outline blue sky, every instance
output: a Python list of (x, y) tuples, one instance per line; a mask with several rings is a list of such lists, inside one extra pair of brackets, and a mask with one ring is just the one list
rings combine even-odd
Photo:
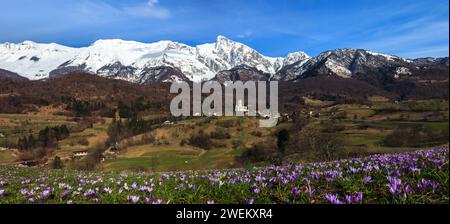
[(132, 0), (126, 1), (108, 0), (0, 0), (2, 8), (0, 15), (0, 42), (20, 42), (28, 39), (37, 42), (54, 42), (75, 47), (86, 46), (98, 39), (116, 38), (146, 42), (162, 40), (173, 40), (192, 45), (208, 42), (214, 42), (217, 35), (224, 35), (231, 39), (244, 43), (269, 56), (285, 56), (288, 52), (303, 51), (313, 56), (325, 50), (340, 48), (361, 48), (406, 57), (439, 56), (449, 56), (449, 0), (443, 0), (278, 0)]

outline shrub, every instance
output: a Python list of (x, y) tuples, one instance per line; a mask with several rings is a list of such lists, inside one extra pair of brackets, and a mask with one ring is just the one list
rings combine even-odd
[(276, 148), (272, 142), (259, 142), (246, 149), (238, 159), (241, 163), (253, 163), (258, 162), (269, 161), (273, 158), (274, 158), (277, 153), (274, 149)]
[(428, 127), (424, 125), (401, 125), (392, 132), (391, 134), (387, 135), (383, 142), (385, 146), (394, 147), (417, 147), (438, 145), (448, 143), (449, 137), (448, 129), (439, 130)]
[(52, 168), (55, 169), (62, 169), (63, 167), (63, 163), (60, 158), (61, 157), (55, 156), (53, 161), (52, 164)]
[(224, 128), (230, 128), (238, 125), (239, 124), (238, 120), (228, 119), (230, 120), (218, 120), (216, 123), (216, 125)]
[(87, 146), (89, 145), (89, 141), (85, 138), (82, 138), (78, 140), (77, 143), (78, 144), (82, 145)]
[(214, 139), (227, 139), (231, 138), (230, 134), (225, 130), (223, 128), (219, 128), (217, 129), (210, 134), (210, 137)]
[(321, 121), (320, 126), (320, 127), (323, 132), (332, 133), (336, 133), (345, 130), (345, 126), (341, 123), (340, 123), (335, 120), (333, 121), (328, 120), (326, 121)]
[(244, 146), (244, 142), (241, 140), (233, 140), (232, 143), (232, 148), (235, 149), (243, 148)]
[(215, 148), (226, 148), (227, 146), (226, 142), (214, 141), (212, 141), (212, 146)]
[(252, 130), (251, 135), (258, 137), (261, 137), (262, 136), (262, 132), (260, 131), (259, 131), (255, 130), (257, 131), (253, 131)]
[(189, 142), (189, 140), (183, 139), (182, 141), (181, 139), (180, 146), (183, 146)]
[(213, 145), (210, 139), (210, 136), (202, 131), (201, 129), (198, 133), (192, 135), (189, 140), (189, 144), (195, 147), (198, 147), (204, 149), (211, 149), (212, 145)]
[(155, 142), (155, 140), (156, 140), (154, 135), (150, 133), (146, 133), (142, 135), (141, 140), (141, 144), (151, 144)]
[(294, 142), (294, 148), (306, 157), (315, 160), (329, 161), (341, 158), (343, 153), (343, 142), (338, 137), (335, 133), (322, 132), (319, 126), (309, 125), (300, 131), (298, 138), (298, 142)]
[(285, 149), (286, 146), (288, 142), (290, 137), (289, 132), (285, 129), (283, 129), (276, 134), (277, 140), (277, 146), (278, 150), (282, 153), (284, 153)]

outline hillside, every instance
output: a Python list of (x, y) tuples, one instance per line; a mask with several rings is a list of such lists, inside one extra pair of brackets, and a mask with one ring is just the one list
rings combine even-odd
[(22, 81), (29, 80), (26, 78), (21, 76), (16, 73), (12, 72), (2, 69), (0, 69), (0, 81), (12, 80), (15, 81)]
[(89, 74), (84, 74), (75, 73), (61, 77), (47, 80), (25, 81), (20, 82), (8, 80), (0, 82), (0, 113), (23, 113), (33, 111), (37, 111), (41, 106), (68, 104), (75, 102), (85, 102), (89, 108), (93, 112), (98, 115), (109, 114), (110, 117), (120, 101), (130, 103), (139, 99), (151, 105), (150, 110), (157, 111), (163, 113), (168, 111), (169, 104), (171, 97), (168, 91), (169, 85), (161, 83), (142, 85), (136, 84), (125, 81), (106, 78)]
[[(153, 112), (168, 113), (170, 101), (174, 95), (169, 93), (169, 83), (161, 83), (162, 80), (179, 80), (179, 71), (168, 67), (161, 67), (154, 71), (155, 79), (148, 78), (143, 84), (132, 83), (127, 81), (107, 78), (90, 74), (78, 73), (73, 73), (63, 76), (46, 80), (39, 80), (29, 81), (18, 76), (14, 79), (9, 78), (0, 82), (0, 113), (23, 113), (39, 110), (40, 107), (53, 105), (58, 107), (62, 104), (67, 104), (66, 100), (89, 102), (92, 111), (98, 115), (112, 116), (112, 112), (120, 102), (134, 102), (140, 98), (153, 107)], [(393, 101), (400, 100), (448, 99), (448, 79), (439, 82), (413, 81), (405, 80), (391, 83), (381, 88), (363, 80), (332, 77), (315, 76), (294, 81), (279, 81), (280, 103), (282, 112), (290, 112), (295, 108), (302, 107), (301, 97), (312, 96), (317, 99), (337, 101), (341, 103), (369, 103), (368, 98), (372, 96), (383, 96)], [(221, 72), (222, 76), (217, 80), (251, 80), (258, 79), (267, 80), (268, 74), (262, 73), (249, 67), (242, 66), (232, 70)], [(187, 77), (181, 80), (187, 81)], [(152, 113), (147, 110), (147, 114)]]

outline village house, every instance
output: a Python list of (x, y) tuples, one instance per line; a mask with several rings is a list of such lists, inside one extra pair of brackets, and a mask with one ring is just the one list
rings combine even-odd
[(112, 146), (110, 147), (106, 150), (105, 151), (103, 154), (103, 156), (112, 155), (116, 154), (118, 152), (118, 148), (116, 146)]
[(174, 122), (172, 122), (168, 120), (167, 120), (162, 124), (165, 126), (169, 126), (174, 125)]
[(73, 156), (75, 158), (80, 158), (84, 157), (88, 155), (88, 151), (86, 150), (80, 150), (76, 151), (73, 151), (72, 157)]

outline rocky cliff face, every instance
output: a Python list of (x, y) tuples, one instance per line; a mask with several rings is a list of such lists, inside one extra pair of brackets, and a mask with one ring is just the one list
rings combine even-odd
[(233, 68), (229, 70), (221, 71), (218, 73), (214, 79), (220, 82), (231, 81), (267, 81), (269, 80), (271, 76), (269, 73), (265, 73), (261, 71), (256, 69), (256, 68), (245, 65), (241, 65)]

